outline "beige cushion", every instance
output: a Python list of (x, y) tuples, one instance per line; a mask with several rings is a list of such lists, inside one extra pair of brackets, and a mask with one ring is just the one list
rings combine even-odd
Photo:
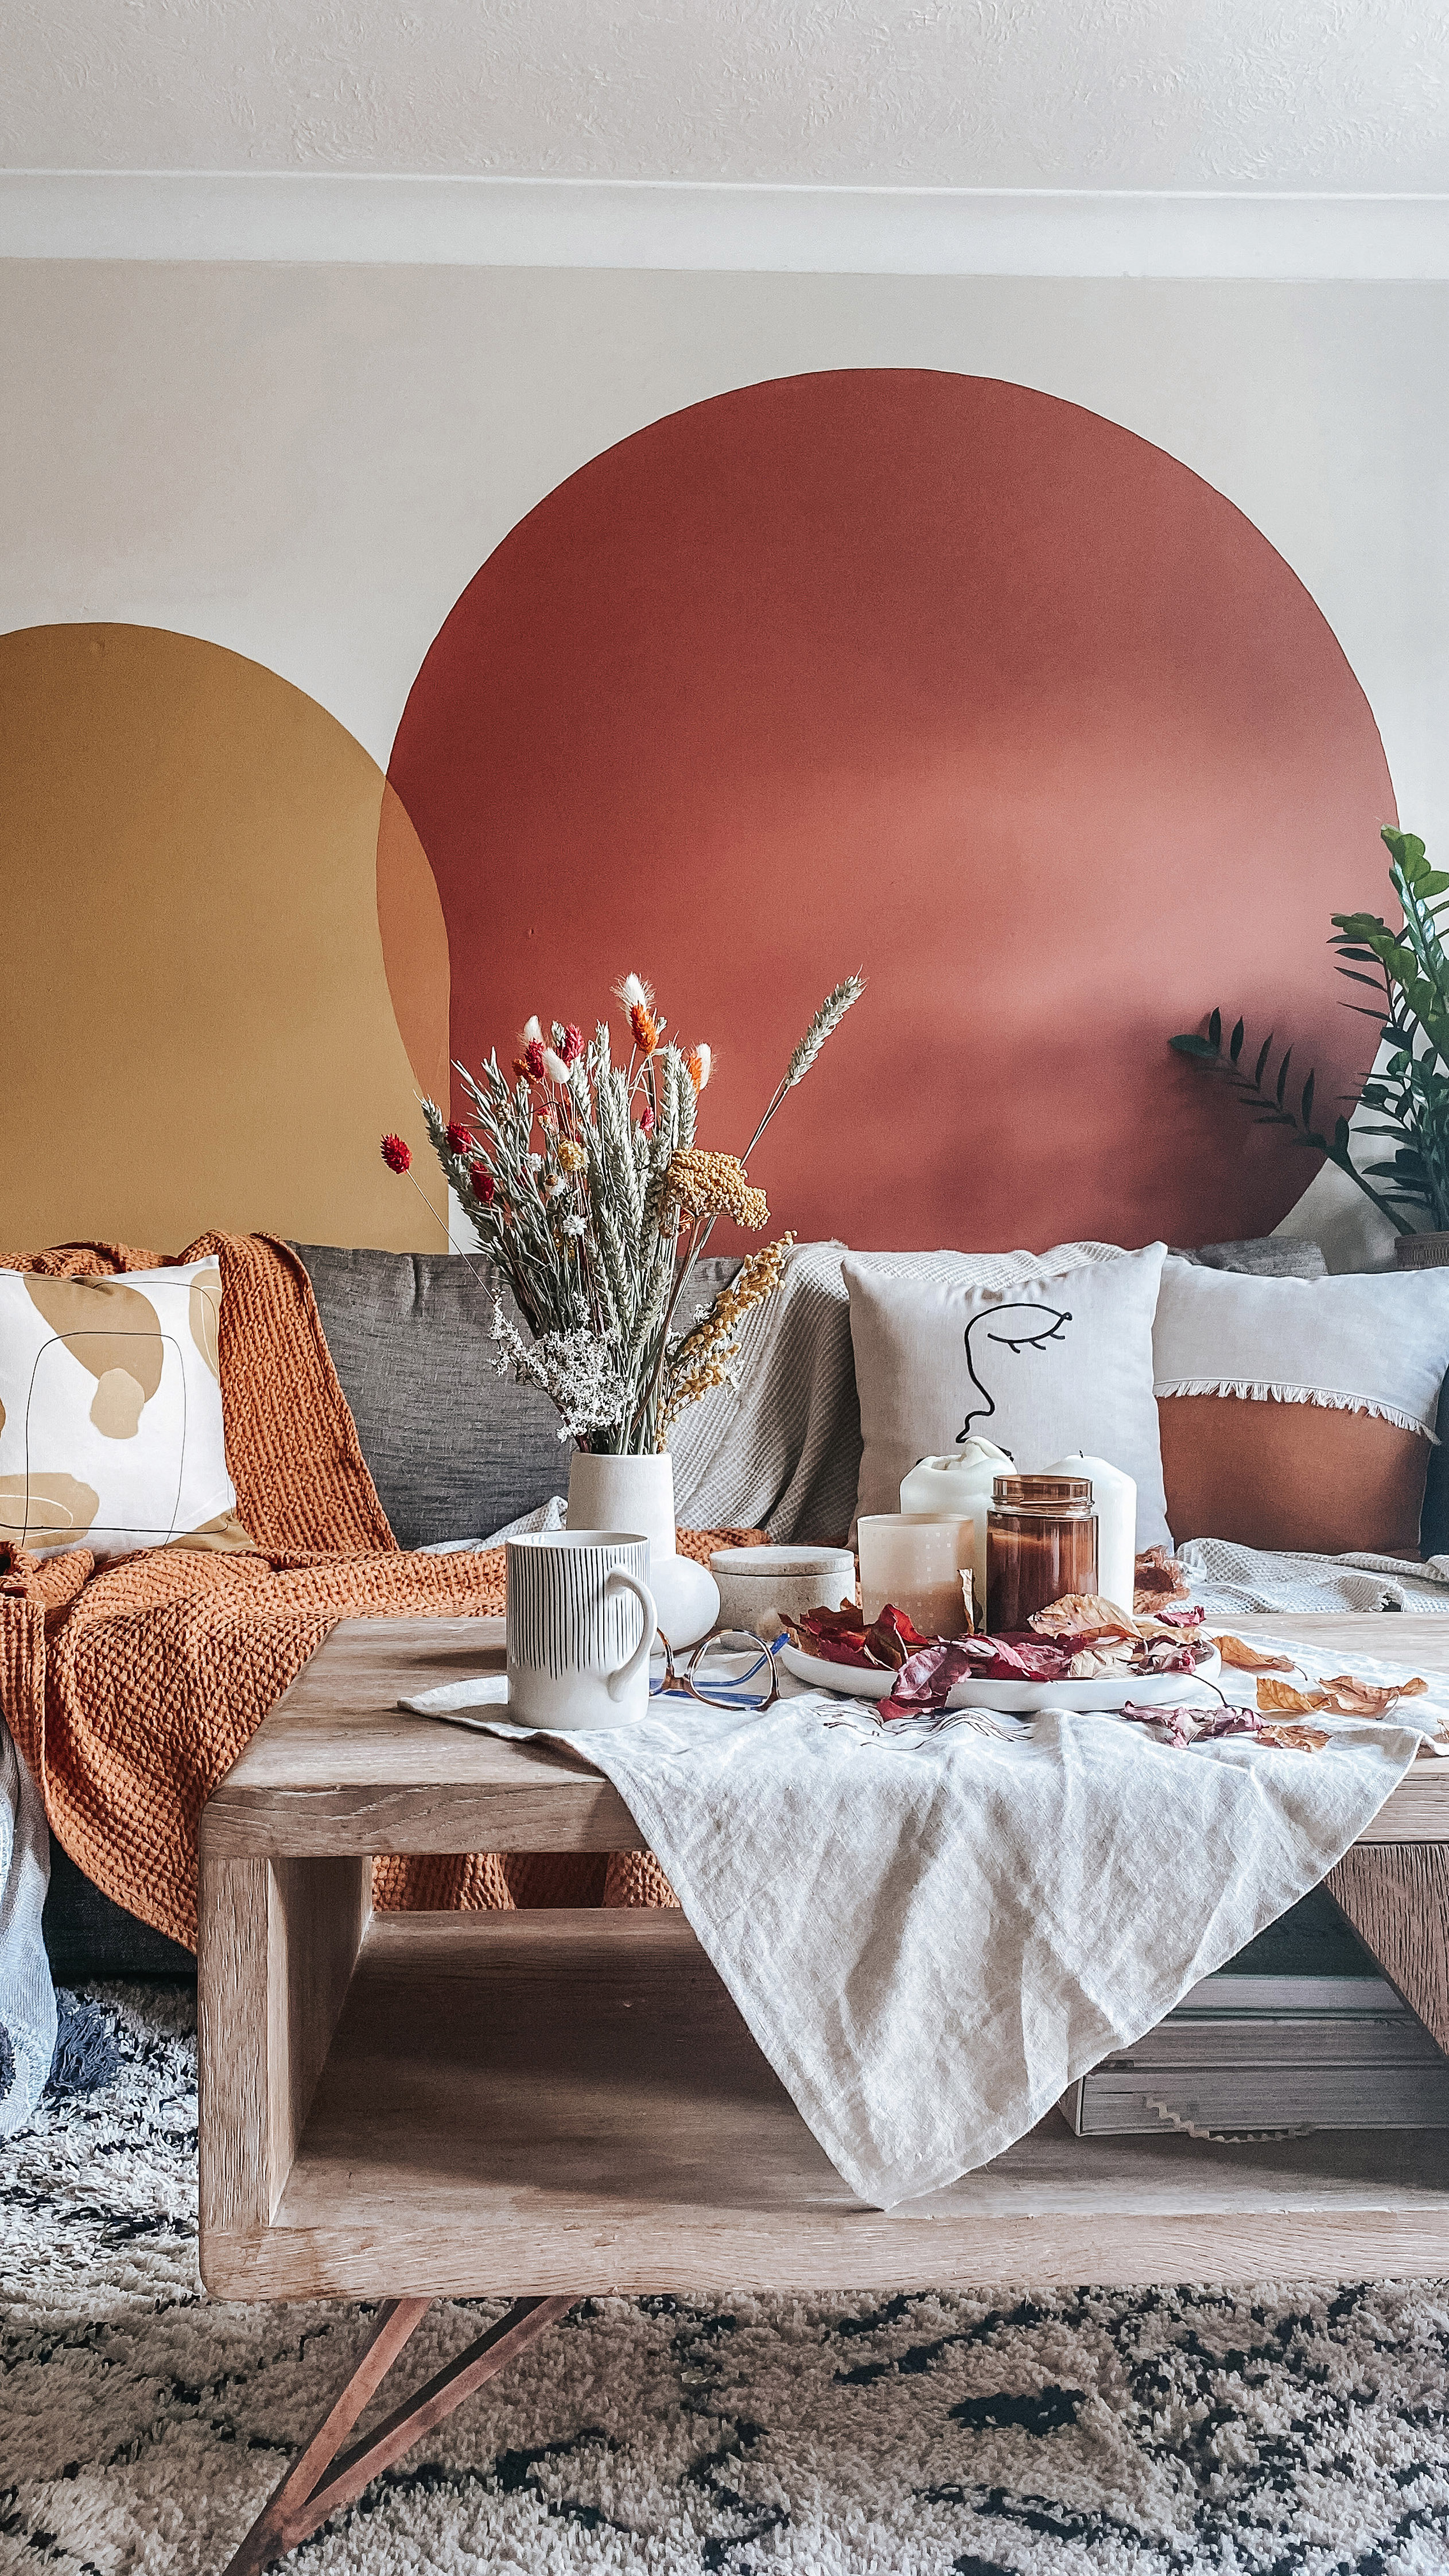
[(0, 1535), (42, 1555), (80, 1544), (102, 1555), (177, 1542), (229, 1546), (250, 1544), (235, 1522), (235, 1493), (226, 1467), (218, 1361), (221, 1278), (216, 1259), (100, 1280), (0, 1271)]
[(1133, 1253), (1102, 1245), (1067, 1245), (1042, 1255), (850, 1254), (844, 1260), (864, 1448), (858, 1494), (859, 1513), (897, 1511), (902, 1477), (922, 1455), (948, 1453), (969, 1428), (1010, 1452), (1021, 1472), (1037, 1472), (1075, 1450), (1108, 1459), (1135, 1479), (1138, 1490), (1137, 1547), (1164, 1543), (1168, 1535), (1157, 1412), (1152, 1385), (1152, 1325), (1165, 1249), (1160, 1243)]

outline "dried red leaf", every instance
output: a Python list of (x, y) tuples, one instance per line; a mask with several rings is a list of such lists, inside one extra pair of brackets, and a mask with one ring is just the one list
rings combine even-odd
[(930, 1643), (908, 1658), (897, 1674), (890, 1694), (878, 1703), (878, 1716), (885, 1721), (917, 1715), (944, 1706), (954, 1684), (976, 1668), (966, 1650), (970, 1640), (952, 1640)]

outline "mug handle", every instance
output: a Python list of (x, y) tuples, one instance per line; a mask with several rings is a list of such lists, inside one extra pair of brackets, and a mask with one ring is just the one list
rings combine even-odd
[(631, 1592), (639, 1602), (644, 1616), (644, 1632), (638, 1646), (625, 1664), (608, 1677), (606, 1686), (610, 1698), (616, 1701), (623, 1697), (647, 1663), (657, 1632), (657, 1615), (653, 1596), (647, 1587), (624, 1568), (616, 1567), (609, 1572), (604, 1587), (606, 1592), (615, 1592), (621, 1589)]

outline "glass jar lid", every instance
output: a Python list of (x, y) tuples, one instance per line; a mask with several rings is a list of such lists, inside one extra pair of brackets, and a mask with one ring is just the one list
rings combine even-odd
[(993, 1505), (1008, 1509), (1049, 1509), (1090, 1504), (1094, 1495), (1090, 1479), (1041, 1475), (996, 1476), (993, 1482)]

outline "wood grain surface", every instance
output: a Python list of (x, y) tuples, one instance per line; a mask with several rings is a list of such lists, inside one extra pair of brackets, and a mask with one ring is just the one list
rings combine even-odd
[(206, 2279), (220, 2293), (270, 2297), (649, 2291), (683, 2287), (896, 2288), (926, 2281), (1241, 2279), (1259, 2271), (1397, 2272), (1449, 2268), (1449, 2170), (1434, 2133), (1345, 2133), (1243, 2147), (1178, 2138), (1076, 2140), (1056, 2115), (984, 2170), (887, 2215), (858, 2203), (801, 2121), (687, 1926), (676, 1914), (375, 1917), (273, 2226), (238, 2227), (208, 2243)]
[[(1266, 2271), (1337, 2276), (1449, 2272), (1449, 2163), (1439, 2132), (1346, 2132), (1244, 2147), (1166, 2138), (1077, 2140), (1056, 2115), (983, 2171), (888, 2216), (858, 2204), (798, 2117), (680, 1915), (613, 1912), (368, 1917), (368, 1857), (383, 1851), (638, 1849), (642, 1840), (617, 1795), (586, 1763), (549, 1744), (510, 1742), (401, 1713), (398, 1697), (501, 1664), (501, 1621), (343, 1622), (270, 1715), (203, 1813), (201, 1839), (202, 2273), (214, 2292), (263, 2298), (577, 2294), (693, 2287), (899, 2288), (931, 2282), (1238, 2280)], [(1449, 2045), (1449, 1762), (1420, 1759), (1329, 1882), (1336, 1899), (1442, 2045)], [(1232, 1625), (1329, 1650), (1342, 1671), (1364, 1657), (1449, 1673), (1449, 1618), (1263, 1616)]]

